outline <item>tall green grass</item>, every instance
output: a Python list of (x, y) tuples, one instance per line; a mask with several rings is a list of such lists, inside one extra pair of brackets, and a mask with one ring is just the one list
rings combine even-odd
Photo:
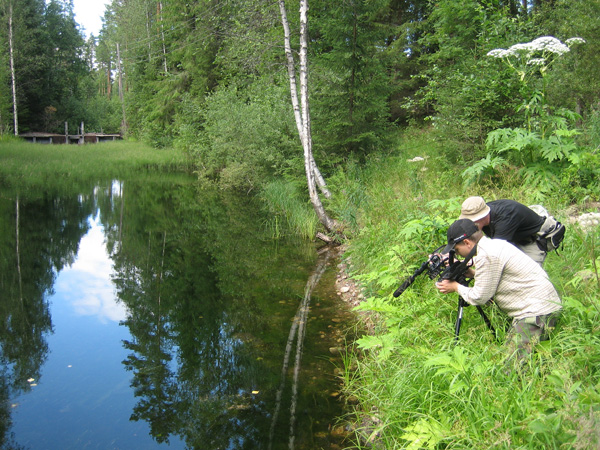
[[(348, 418), (354, 425), (356, 448), (397, 449), (600, 449), (600, 304), (599, 300), (600, 230), (586, 233), (569, 224), (562, 252), (548, 255), (545, 267), (564, 301), (564, 312), (551, 340), (538, 345), (536, 352), (521, 372), (506, 366), (503, 345), (507, 317), (492, 306), (485, 307), (497, 331), (497, 339), (491, 334), (474, 308), (466, 308), (458, 345), (454, 344), (454, 325), (457, 308), (457, 295), (442, 296), (424, 273), (396, 300), (390, 294), (426, 259), (431, 251), (444, 243), (447, 226), (456, 219), (462, 200), (469, 195), (483, 195), (486, 199), (511, 198), (530, 205), (535, 195), (507, 179), (497, 186), (488, 185), (464, 188), (458, 175), (462, 169), (440, 158), (440, 144), (424, 135), (413, 135), (400, 142), (395, 152), (375, 158), (358, 173), (354, 168), (337, 176), (339, 193), (346, 184), (356, 202), (338, 200), (337, 205), (352, 211), (357, 223), (346, 256), (354, 277), (363, 283), (368, 299), (356, 309), (369, 312), (375, 323), (374, 333), (361, 337), (347, 356), (344, 379), (347, 398), (357, 399), (358, 403)], [(556, 216), (566, 222), (569, 208), (557, 198), (549, 198), (546, 204)], [(424, 157), (422, 161), (413, 161), (414, 156)]]
[(185, 154), (176, 149), (155, 149), (138, 142), (118, 141), (79, 145), (58, 145), (36, 144), (5, 137), (0, 140), (0, 179), (9, 184), (34, 185), (44, 185), (48, 179), (80, 180), (93, 178), (102, 179), (123, 177), (132, 174), (148, 172), (191, 171), (191, 166)]
[(291, 230), (296, 234), (304, 238), (313, 239), (316, 233), (319, 222), (311, 205), (308, 199), (308, 194), (297, 185), (291, 182), (283, 180), (275, 180), (263, 186), (260, 194), (266, 209), (271, 213), (271, 217), (264, 225), (271, 230), (272, 236), (277, 237), (284, 235), (286, 231)]

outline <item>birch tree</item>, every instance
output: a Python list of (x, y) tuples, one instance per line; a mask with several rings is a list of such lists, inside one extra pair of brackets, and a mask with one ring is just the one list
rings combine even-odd
[(12, 98), (13, 120), (13, 129), (15, 136), (19, 136), (19, 120), (17, 104), (17, 85), (15, 69), (15, 48), (14, 43), (13, 20), (13, 8), (12, 1), (8, 1), (7, 4), (3, 4), (5, 16), (8, 22), (7, 36), (8, 46), (8, 56), (10, 72), (10, 82)]
[(289, 24), (284, 0), (279, 0), (279, 5), (284, 33), (284, 41), (292, 105), (297, 126), (304, 153), (305, 169), (310, 200), (319, 219), (329, 233), (337, 228), (337, 223), (329, 217), (323, 206), (317, 190), (317, 183), (326, 197), (331, 196), (319, 171), (313, 156), (309, 106), (308, 85), (308, 64), (307, 59), (308, 37), (308, 22), (307, 18), (308, 6), (308, 0), (300, 0), (300, 39), (299, 60), (300, 102), (298, 100), (298, 90), (296, 78), (295, 60), (291, 49)]
[(9, 57), (10, 61), (11, 81), (11, 87), (13, 102), (13, 113), (14, 133), (17, 137), (19, 133), (18, 128), (18, 110), (17, 106), (16, 85), (16, 79), (14, 61), (14, 56), (13, 33), (12, 22), (13, 14), (12, 3), (9, 3)]

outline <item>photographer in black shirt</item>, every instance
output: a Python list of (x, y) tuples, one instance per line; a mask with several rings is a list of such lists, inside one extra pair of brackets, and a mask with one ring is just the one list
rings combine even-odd
[(468, 198), (463, 202), (459, 219), (469, 219), (476, 223), (487, 237), (506, 240), (514, 245), (542, 266), (547, 253), (539, 247), (536, 240), (537, 235), (546, 219), (528, 207), (516, 201), (505, 199), (497, 200), (486, 203), (482, 197), (477, 196)]

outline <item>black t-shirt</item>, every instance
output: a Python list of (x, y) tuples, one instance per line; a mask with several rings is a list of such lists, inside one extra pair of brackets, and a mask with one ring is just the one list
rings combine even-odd
[(486, 203), (490, 208), (490, 224), (482, 229), (485, 234), (492, 238), (503, 239), (515, 244), (525, 245), (533, 242), (535, 235), (541, 227), (545, 219), (526, 206), (513, 200), (502, 199), (488, 202)]

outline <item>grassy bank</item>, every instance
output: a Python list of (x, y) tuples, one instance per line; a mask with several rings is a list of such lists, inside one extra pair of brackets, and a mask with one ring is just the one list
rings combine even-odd
[(190, 165), (184, 153), (175, 149), (157, 150), (139, 142), (119, 141), (80, 145), (49, 145), (29, 143), (9, 138), (2, 138), (0, 142), (0, 180), (12, 185), (17, 184), (29, 186), (36, 185), (43, 186), (48, 179), (61, 178), (65, 180), (77, 181), (87, 179), (103, 179), (120, 178), (144, 172), (191, 171)]
[[(498, 333), (495, 340), (474, 308), (466, 308), (458, 346), (453, 343), (457, 295), (441, 296), (424, 273), (396, 300), (390, 294), (417, 269), (431, 251), (445, 242), (445, 229), (457, 217), (462, 200), (469, 195), (482, 195), (485, 199), (511, 198), (526, 204), (539, 203), (538, 197), (507, 173), (493, 185), (464, 188), (459, 173), (465, 168), (461, 161), (447, 161), (443, 146), (426, 134), (413, 134), (404, 138), (393, 151), (372, 160), (366, 167), (351, 166), (332, 179), (337, 193), (336, 213), (352, 224), (352, 236), (345, 257), (354, 277), (363, 284), (367, 299), (358, 308), (376, 318), (377, 327), (374, 334), (363, 336), (347, 355), (345, 376), (346, 396), (356, 406), (348, 419), (354, 424), (359, 447), (383, 449), (520, 449), (562, 448), (595, 449), (600, 445), (600, 313), (598, 268), (600, 264), (600, 229), (586, 233), (573, 224), (569, 225), (563, 251), (548, 255), (545, 267), (564, 302), (564, 314), (551, 340), (540, 345), (523, 374), (505, 373), (503, 346), (506, 318), (493, 307), (485, 307)], [(543, 204), (562, 222), (589, 209), (590, 204), (570, 205), (556, 196), (543, 199)]]

